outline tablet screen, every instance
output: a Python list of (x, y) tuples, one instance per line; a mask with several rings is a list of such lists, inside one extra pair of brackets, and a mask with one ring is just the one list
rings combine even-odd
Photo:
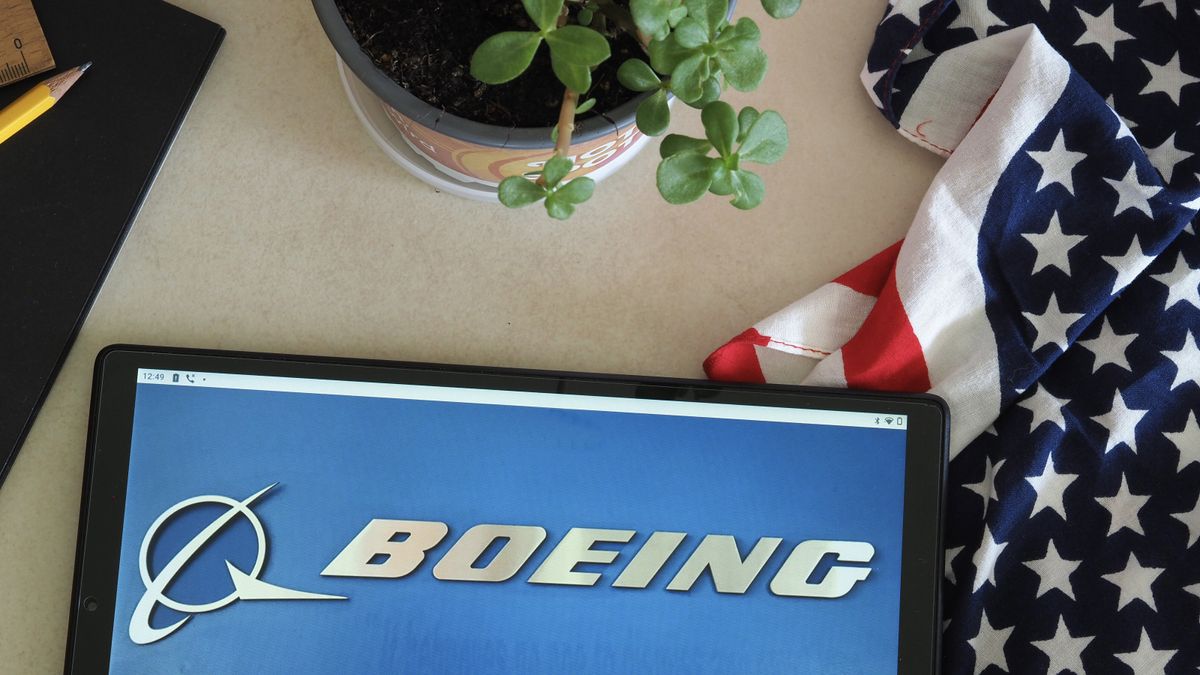
[(136, 389), (110, 664), (111, 672), (888, 672), (897, 667), (907, 418), (901, 415), (697, 402), (141, 369)]

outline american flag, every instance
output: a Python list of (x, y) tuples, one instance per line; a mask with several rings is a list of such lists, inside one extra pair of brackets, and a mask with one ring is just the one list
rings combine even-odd
[(953, 413), (946, 541), (944, 664), (948, 673), (1196, 673), (1200, 666), (1200, 247), (1195, 223), (1200, 205), (1200, 0), (894, 0), (880, 23), (862, 77), (871, 99), (900, 133), (945, 158), (906, 239), (745, 331), (708, 357), (705, 368), (713, 379), (787, 382), (938, 393), (948, 401)]

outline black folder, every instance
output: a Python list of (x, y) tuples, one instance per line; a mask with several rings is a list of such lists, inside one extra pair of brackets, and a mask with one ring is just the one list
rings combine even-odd
[[(168, 151), (224, 37), (224, 30), (214, 23), (158, 0), (33, 0), (59, 71), (91, 61), (95, 64), (53, 108), (0, 146), (0, 484), (6, 475)], [(0, 88), (0, 107), (4, 107), (51, 73), (45, 73)]]

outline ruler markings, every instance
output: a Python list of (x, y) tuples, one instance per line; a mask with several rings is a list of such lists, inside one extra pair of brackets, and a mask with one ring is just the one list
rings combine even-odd
[(0, 70), (0, 87), (32, 75), (52, 69), (56, 65), (32, 4), (31, 0), (0, 0), (0, 63), (5, 64)]

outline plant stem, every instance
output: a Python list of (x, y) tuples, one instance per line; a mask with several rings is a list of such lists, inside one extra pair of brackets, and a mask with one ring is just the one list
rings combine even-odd
[(575, 113), (578, 102), (579, 94), (571, 89), (565, 89), (557, 126), (558, 132), (554, 153), (565, 158), (568, 154), (575, 125)]
[(603, 14), (613, 20), (619, 28), (635, 37), (644, 50), (648, 50), (651, 39), (638, 29), (629, 11), (615, 4), (614, 0), (596, 0)]
[[(579, 94), (571, 89), (565, 88), (557, 125), (557, 138), (554, 150), (554, 156), (568, 158), (573, 133), (575, 126), (575, 117)], [(545, 178), (543, 174), (536, 181), (538, 185), (545, 187)]]

